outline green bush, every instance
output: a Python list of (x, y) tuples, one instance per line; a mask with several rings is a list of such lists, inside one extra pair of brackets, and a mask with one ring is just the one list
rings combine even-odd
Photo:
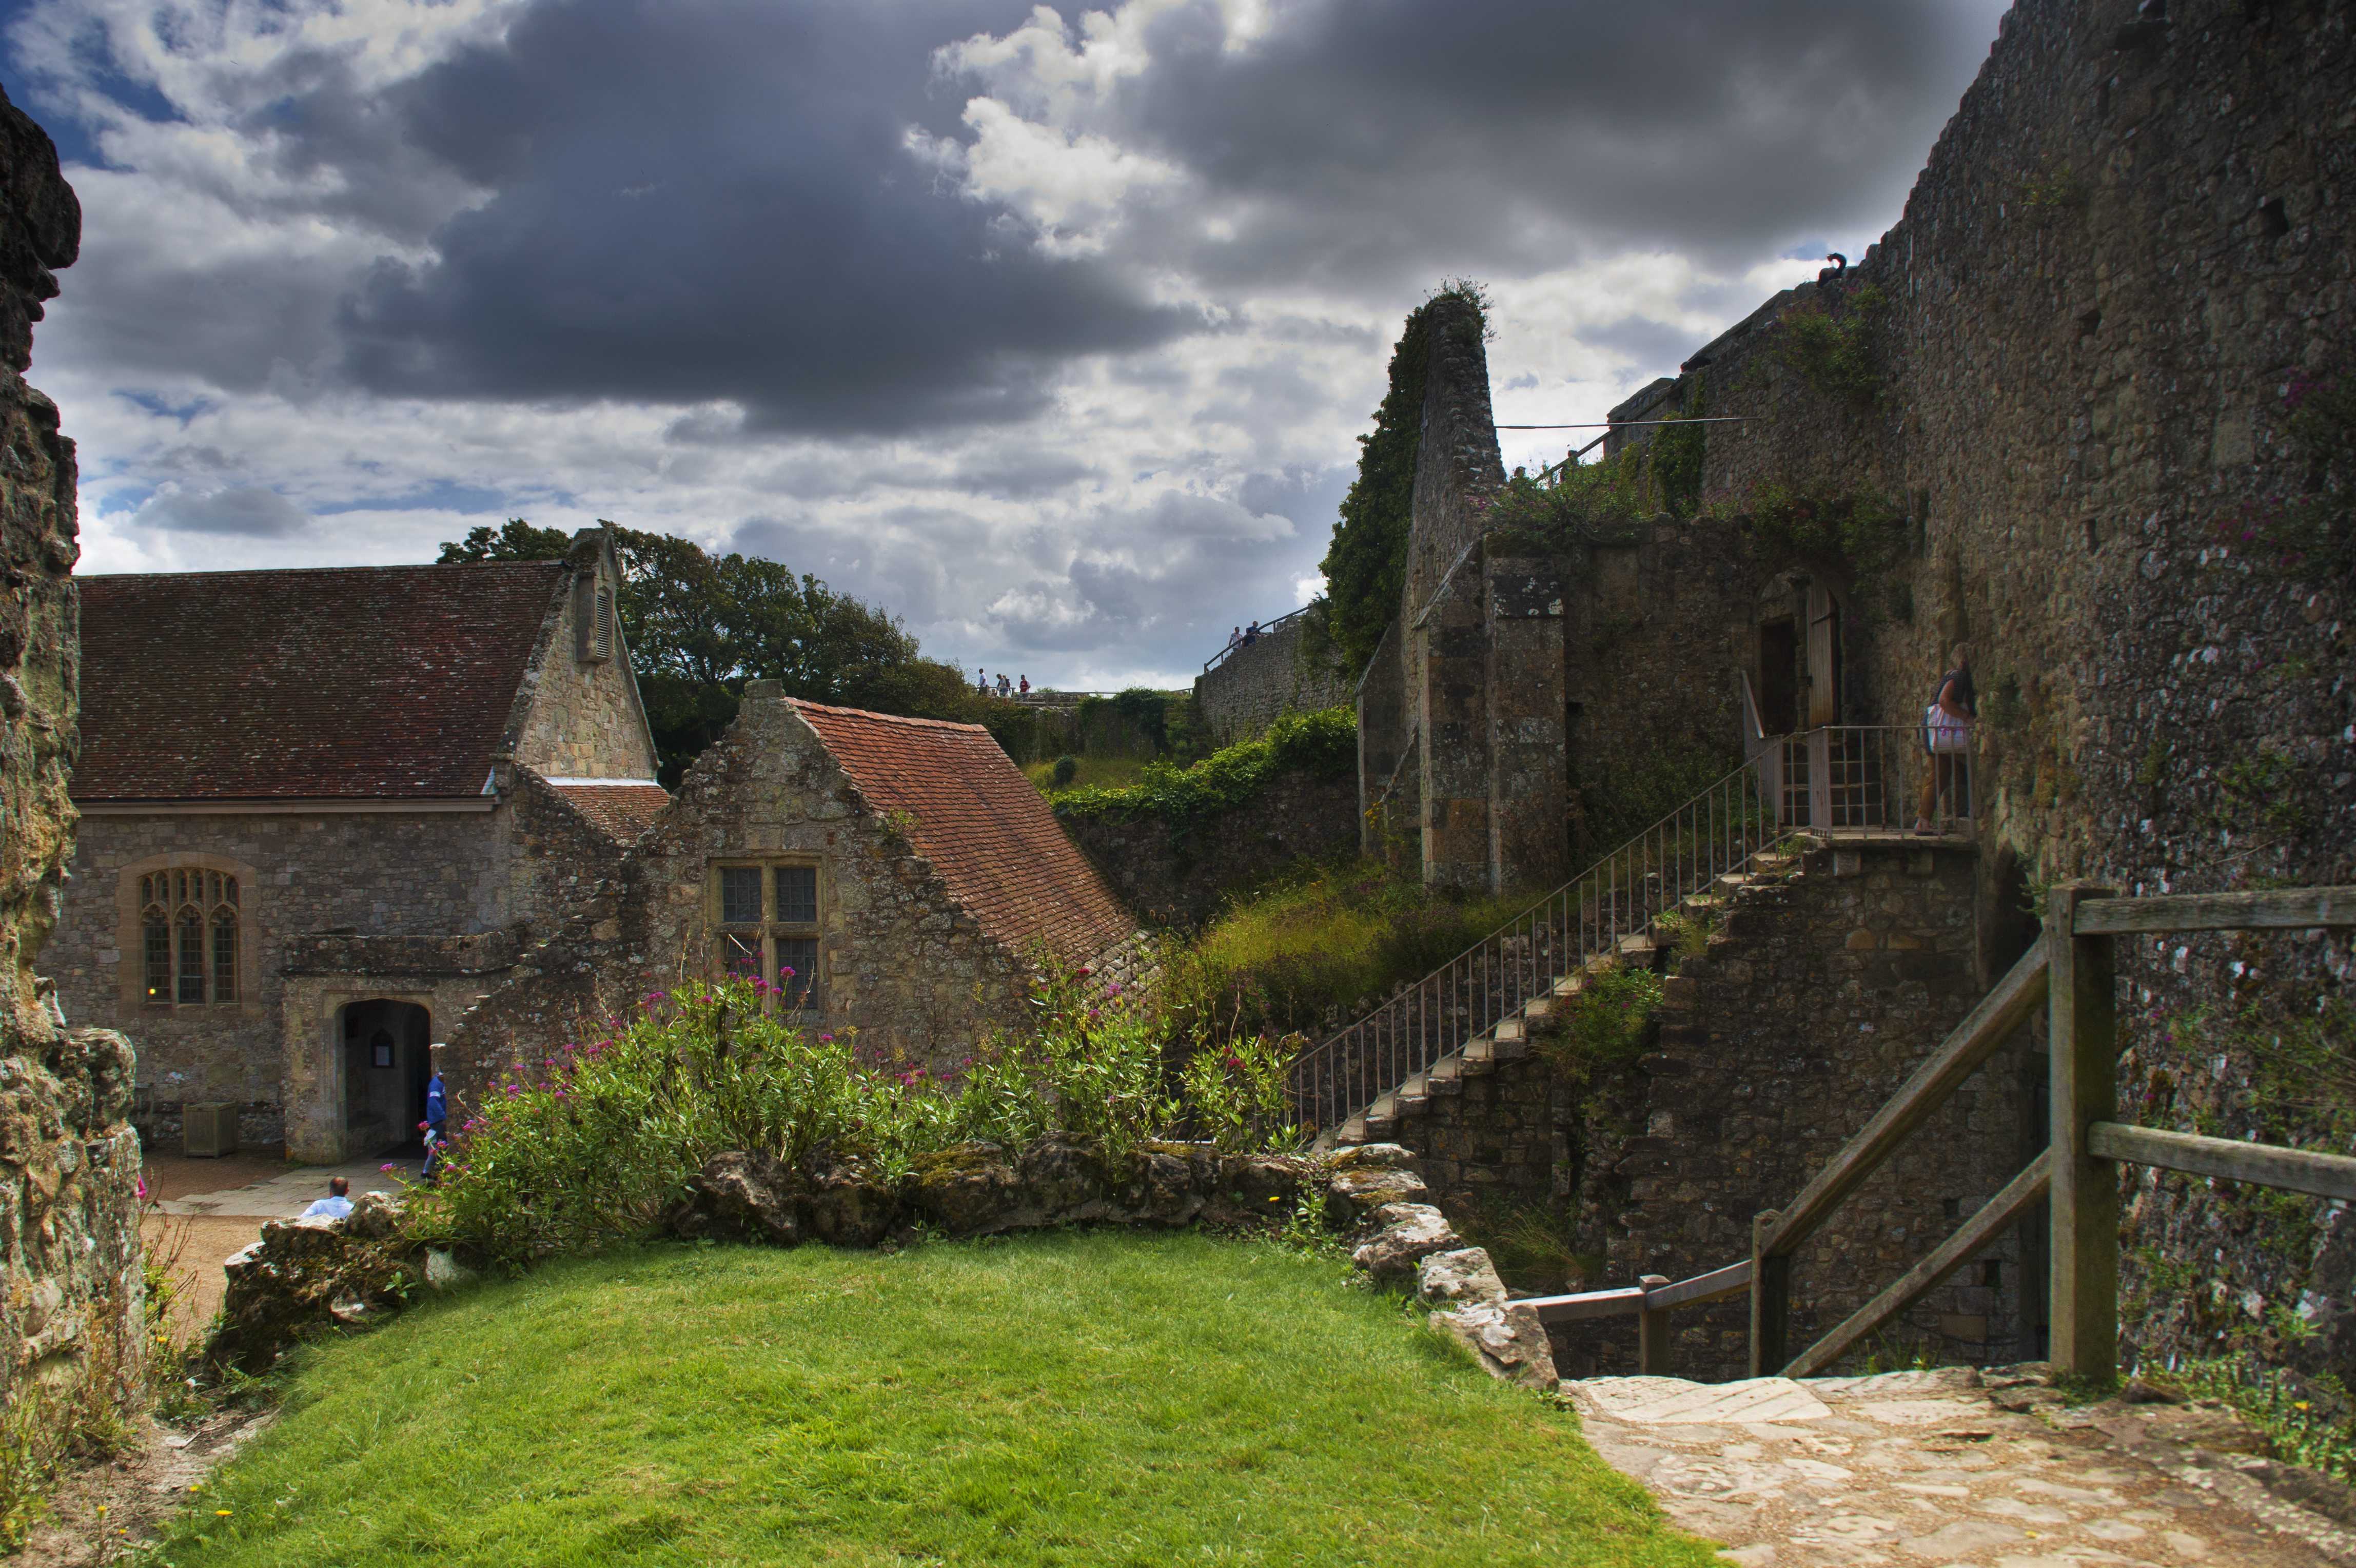
[(1057, 814), (1103, 814), (1157, 815), (1182, 828), (1217, 812), (1247, 802), (1285, 771), (1304, 770), (1321, 777), (1342, 777), (1355, 768), (1356, 726), (1354, 710), (1343, 705), (1317, 713), (1288, 715), (1276, 721), (1266, 736), (1226, 747), (1185, 769), (1160, 763), (1147, 765), (1140, 783), (1123, 788), (1075, 789), (1055, 799)]
[(1561, 1014), (1558, 1030), (1548, 1047), (1548, 1054), (1558, 1061), (1588, 1066), (1612, 1066), (1626, 1063), (1641, 1054), (1651, 1038), (1654, 1015), (1662, 1002), (1662, 978), (1651, 970), (1617, 966), (1592, 974)]
[(1069, 753), (1056, 758), (1051, 771), (1051, 779), (1054, 788), (1060, 789), (1070, 786), (1077, 773), (1079, 766), (1078, 759)]
[(462, 1244), (492, 1262), (519, 1267), (546, 1255), (590, 1251), (647, 1236), (686, 1182), (714, 1153), (743, 1149), (794, 1165), (824, 1147), (832, 1159), (862, 1161), (880, 1180), (900, 1180), (918, 1156), (980, 1140), (1019, 1149), (1052, 1134), (1088, 1140), (1114, 1157), (1182, 1122), (1227, 1129), (1230, 1144), (1283, 1137), (1258, 1070), (1190, 1073), (1177, 1096), (1163, 1090), (1162, 1019), (1139, 997), (1083, 971), (1044, 972), (1032, 983), (1030, 1028), (994, 1036), (950, 1077), (858, 1048), (853, 1035), (809, 1031), (774, 1010), (776, 989), (755, 978), (653, 993), (602, 1039), (570, 1046), (504, 1079), (460, 1132), (438, 1187), (417, 1196), (417, 1233)]
[(1779, 360), (1798, 374), (1814, 390), (1863, 411), (1872, 411), (1882, 403), (1887, 392), (1869, 341), (1875, 320), (1888, 304), (1887, 295), (1869, 284), (1844, 299), (1831, 295), (1831, 304), (1805, 304), (1784, 312), (1782, 335), (1774, 351)]

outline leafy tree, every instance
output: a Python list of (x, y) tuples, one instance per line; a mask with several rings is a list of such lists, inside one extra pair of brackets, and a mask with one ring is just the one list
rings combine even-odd
[[(1032, 721), (1029, 711), (977, 694), (956, 668), (926, 658), (896, 617), (776, 562), (734, 553), (714, 556), (689, 539), (612, 526), (622, 577), (616, 605), (656, 742), (663, 783), (673, 787), (692, 762), (734, 720), (745, 680), (777, 679), (791, 697), (885, 713), (986, 724), (1002, 737)], [(560, 559), (571, 551), (572, 536), (514, 518), (499, 530), (477, 526), (462, 542), (444, 543), (439, 563)]]

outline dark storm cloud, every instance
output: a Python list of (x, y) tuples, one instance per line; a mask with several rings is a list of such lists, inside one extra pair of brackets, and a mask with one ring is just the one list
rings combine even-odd
[(133, 520), (134, 524), (170, 532), (281, 538), (302, 531), (310, 521), (305, 513), (273, 490), (241, 487), (206, 493), (178, 492), (157, 496), (140, 508)]
[[(1994, 36), (1994, 0), (1699, 0), (1676, 5), (1525, 0), (1307, 0), (1278, 8), (1270, 31), (1244, 50), (1224, 49), (1214, 6), (1205, 0), (1151, 25), (1152, 64), (1081, 117), (1086, 126), (1192, 172), (1194, 183), (1132, 227), (1130, 246), (1183, 264), (1216, 285), (1286, 281), (1361, 293), (1431, 281), (1436, 269), (1470, 268), (1492, 276), (1541, 271), (1626, 248), (1672, 247), (1719, 265), (1754, 260), (1764, 243), (1889, 218), (1964, 87), (1975, 40)], [(972, 75), (1016, 92), (1023, 79), (1003, 66)], [(1234, 223), (1230, 241), (1204, 236), (1205, 212)]]
[(1061, 363), (1078, 355), (1145, 347), (1194, 328), (1191, 313), (1154, 305), (1112, 264), (1047, 260), (991, 209), (957, 198), (905, 144), (911, 124), (952, 125), (962, 101), (938, 93), (927, 55), (939, 40), (1021, 16), (1019, 6), (914, 7), (853, 0), (787, 7), (759, 0), (587, 5), (545, 0), (520, 17), (501, 44), (468, 50), (407, 83), (399, 96), (411, 137), (497, 194), (442, 227), (430, 265), (380, 262), (337, 315), (347, 371), (376, 392), (435, 396), (741, 402), (751, 427), (844, 434), (1023, 418), (1044, 407)]
[(1584, 343), (1622, 353), (1641, 366), (1668, 366), (1693, 353), (1699, 340), (1692, 328), (1633, 316), (1608, 324), (1581, 328), (1574, 334)]

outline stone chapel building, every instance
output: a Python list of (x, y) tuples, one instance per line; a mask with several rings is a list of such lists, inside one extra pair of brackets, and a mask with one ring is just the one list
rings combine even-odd
[(122, 1029), (137, 1048), (137, 1120), (149, 1141), (175, 1139), (187, 1102), (233, 1102), (241, 1142), (320, 1163), (369, 1155), (415, 1138), (432, 1043), (594, 884), (662, 805), (654, 746), (614, 607), (619, 572), (608, 533), (584, 530), (564, 561), (83, 577), (80, 749), (71, 789), (80, 827), (48, 960), (69, 1020)]

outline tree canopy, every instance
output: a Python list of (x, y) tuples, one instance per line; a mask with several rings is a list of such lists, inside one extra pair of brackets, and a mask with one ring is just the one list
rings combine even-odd
[[(917, 639), (891, 614), (776, 562), (734, 553), (714, 556), (690, 540), (605, 524), (613, 530), (622, 575), (616, 605), (659, 751), (662, 782), (670, 787), (734, 718), (745, 680), (777, 679), (791, 697), (885, 713), (1002, 725), (1017, 716), (973, 690), (959, 669), (922, 656)], [(497, 531), (486, 524), (442, 548), (439, 563), (562, 559), (572, 548), (571, 535), (514, 518)]]

